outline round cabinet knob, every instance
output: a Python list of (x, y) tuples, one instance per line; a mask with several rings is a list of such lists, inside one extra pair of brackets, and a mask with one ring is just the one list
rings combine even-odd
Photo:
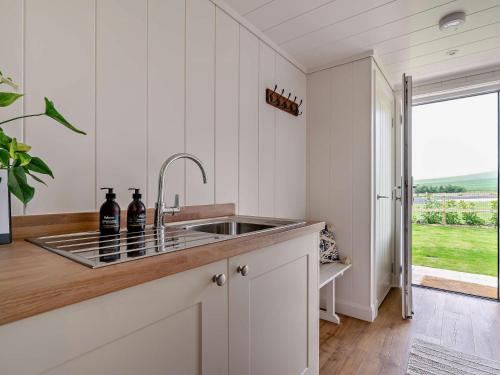
[(247, 265), (243, 265), (245, 266), (238, 266), (237, 268), (237, 272), (241, 274), (242, 276), (246, 276), (249, 272), (249, 266)]
[(213, 276), (213, 282), (220, 286), (224, 285), (226, 281), (226, 277), (225, 274), (221, 273), (223, 274), (217, 274)]

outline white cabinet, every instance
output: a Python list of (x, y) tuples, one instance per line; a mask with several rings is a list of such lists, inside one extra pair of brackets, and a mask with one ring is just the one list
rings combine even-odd
[(223, 375), (228, 373), (227, 283), (218, 287), (212, 280), (213, 275), (223, 273), (227, 275), (227, 261), (224, 260), (201, 267), (59, 309), (0, 327), (0, 374), (21, 374), (82, 375), (87, 374), (156, 375), (174, 374), (178, 375), (205, 374)]
[[(336, 312), (371, 322), (378, 314), (378, 306), (391, 285), (393, 252), (390, 248), (394, 242), (394, 202), (390, 199), (394, 183), (394, 161), (389, 162), (395, 150), (391, 125), (393, 93), (372, 57), (368, 57), (308, 75), (308, 90), (307, 133), (309, 158), (308, 219), (325, 221), (335, 226), (337, 244), (342, 256), (348, 256), (352, 261), (352, 266), (336, 284)], [(383, 86), (384, 97), (383, 109), (380, 102), (380, 90)], [(385, 138), (383, 143), (375, 143), (381, 135)], [(383, 158), (383, 165), (375, 165)]]
[[(258, 250), (85, 301), (5, 325), (0, 326), (0, 374), (101, 375), (117, 374), (124, 375), (193, 375), (197, 374), (212, 375), (285, 375), (318, 374), (319, 349), (318, 326), (318, 234), (311, 234)], [(219, 286), (213, 280), (213, 275), (226, 275), (226, 282)], [(237, 266), (247, 266), (248, 273), (244, 276)]]
[[(280, 375), (317, 374), (319, 357), (318, 328), (318, 235), (311, 235), (285, 242), (229, 259), (229, 362), (230, 374), (239, 375), (254, 375), (267, 374)], [(248, 274), (243, 276), (242, 267), (247, 267)]]

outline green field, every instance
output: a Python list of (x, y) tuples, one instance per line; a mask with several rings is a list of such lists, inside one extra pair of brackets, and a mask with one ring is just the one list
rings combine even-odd
[(468, 191), (483, 192), (488, 192), (497, 191), (497, 174), (495, 170), (491, 172), (488, 172), (458, 176), (449, 177), (432, 179), (423, 179), (414, 181), (416, 185), (439, 186), (453, 185), (462, 186)]
[(413, 258), (413, 264), (430, 267), (493, 276), (497, 276), (498, 265), (497, 258), (497, 229), (484, 227), (454, 226), (426, 225), (413, 224), (413, 234), (412, 238), (413, 244), (412, 254)]

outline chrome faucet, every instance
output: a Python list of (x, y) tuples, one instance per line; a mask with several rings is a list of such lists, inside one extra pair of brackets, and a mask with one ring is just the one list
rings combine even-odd
[(197, 164), (201, 171), (204, 184), (207, 183), (206, 173), (202, 161), (195, 156), (187, 153), (177, 153), (168, 158), (162, 165), (159, 173), (158, 192), (158, 196), (155, 209), (154, 226), (156, 228), (164, 228), (164, 216), (168, 214), (174, 215), (180, 211), (179, 200), (179, 194), (175, 195), (174, 207), (166, 207), (163, 196), (164, 192), (165, 175), (168, 168), (174, 161), (183, 158), (192, 160), (193, 162)]

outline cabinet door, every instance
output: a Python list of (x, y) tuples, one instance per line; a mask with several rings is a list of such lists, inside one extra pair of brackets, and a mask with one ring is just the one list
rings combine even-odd
[[(231, 375), (259, 375), (266, 374), (281, 375), (318, 374), (319, 341), (318, 334), (319, 325), (318, 294), (318, 236), (313, 234), (238, 256), (229, 260), (229, 365)], [(244, 276), (242, 270), (238, 271), (238, 267), (248, 267), (248, 273)]]
[(218, 287), (212, 280), (214, 274), (227, 273), (227, 261), (225, 260), (150, 282), (26, 319), (0, 327), (0, 374), (36, 374), (41, 373), (54, 375), (107, 374), (134, 375), (177, 374), (181, 375), (202, 374), (219, 375), (228, 373), (228, 351), (227, 284)]

